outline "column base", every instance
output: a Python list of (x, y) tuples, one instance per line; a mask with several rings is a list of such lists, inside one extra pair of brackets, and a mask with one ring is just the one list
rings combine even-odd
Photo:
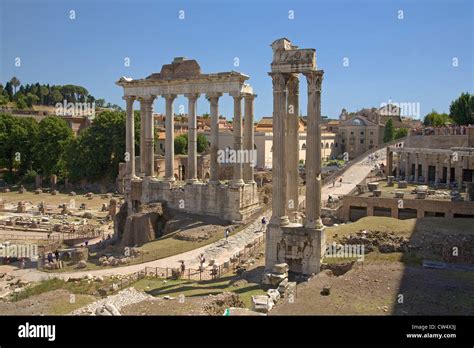
[(322, 222), (321, 218), (319, 218), (313, 221), (305, 221), (304, 227), (307, 228), (320, 230), (325, 228), (325, 227)]
[(176, 180), (177, 179), (173, 176), (171, 177), (166, 177), (165, 176), (164, 181), (171, 182), (175, 182)]
[(238, 180), (234, 180), (231, 182), (231, 186), (236, 187), (240, 187), (245, 185), (245, 181), (244, 183), (243, 179), (236, 179)]
[(193, 179), (188, 179), (186, 180), (186, 184), (195, 184), (199, 182), (200, 181), (196, 178), (191, 178)]
[(286, 216), (276, 217), (278, 216), (272, 216), (269, 222), (269, 225), (278, 226), (284, 226), (289, 224), (290, 222), (288, 216), (284, 215)]

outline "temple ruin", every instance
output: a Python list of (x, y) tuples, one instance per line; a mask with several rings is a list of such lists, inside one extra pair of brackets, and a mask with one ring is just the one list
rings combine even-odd
[[(285, 38), (272, 42), (273, 58), (270, 75), (273, 82), (273, 165), (272, 173), (273, 185), (272, 216), (266, 232), (266, 252), (265, 267), (269, 272), (276, 264), (287, 263), (290, 271), (302, 274), (310, 274), (319, 272), (321, 259), (325, 248), (325, 233), (321, 218), (321, 134), (320, 130), (321, 116), (321, 90), (323, 71), (317, 70), (315, 49), (300, 49)], [(306, 156), (305, 166), (306, 174), (306, 203), (305, 216), (300, 210), (298, 187), (298, 134), (297, 130), (299, 113), (299, 74), (306, 76), (308, 88)]]
[[(115, 83), (123, 88), (126, 105), (126, 174), (124, 182), (124, 193), (130, 214), (138, 211), (141, 204), (157, 202), (164, 203), (169, 208), (191, 213), (215, 216), (232, 221), (244, 221), (260, 208), (253, 169), (250, 163), (237, 162), (233, 164), (233, 180), (228, 184), (222, 184), (219, 177), (219, 163), (218, 159), (219, 141), (218, 119), (219, 115), (219, 98), (226, 93), (233, 97), (234, 107), (233, 125), (234, 151), (253, 150), (254, 146), (253, 131), (253, 104), (255, 95), (251, 86), (245, 82), (250, 77), (236, 71), (208, 74), (203, 74), (197, 61), (178, 57), (170, 64), (163, 65), (160, 73), (154, 73), (143, 79), (121, 78)], [(177, 95), (184, 95), (188, 100), (188, 151), (186, 177), (185, 183), (177, 181), (174, 172), (174, 118), (173, 103)], [(197, 139), (196, 118), (197, 100), (202, 94), (210, 103), (211, 130), (210, 143), (210, 175), (208, 182), (197, 176)], [(165, 177), (157, 177), (155, 164), (153, 106), (155, 99), (161, 96), (166, 102)], [(141, 120), (139, 158), (135, 158), (133, 103), (139, 100)], [(243, 129), (242, 100), (244, 100), (245, 133)]]

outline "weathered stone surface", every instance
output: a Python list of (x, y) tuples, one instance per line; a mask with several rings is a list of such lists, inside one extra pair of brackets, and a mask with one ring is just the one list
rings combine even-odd
[(138, 245), (139, 246), (155, 239), (160, 236), (164, 222), (163, 212), (161, 204), (157, 203), (151, 204), (142, 207), (142, 211), (131, 215), (126, 218), (123, 234), (121, 234), (121, 241), (120, 245), (121, 247)]
[(398, 188), (407, 188), (408, 186), (408, 185), (407, 181), (399, 181), (398, 184)]
[(287, 263), (282, 263), (274, 265), (273, 269), (273, 273), (284, 274), (288, 272), (289, 271), (289, 267)]
[(274, 303), (271, 298), (266, 295), (258, 295), (256, 296), (252, 296), (252, 301), (251, 299), (252, 305), (252, 310), (258, 312), (264, 313), (268, 313), (273, 307)]
[(279, 274), (277, 273), (265, 273), (263, 277), (262, 283), (266, 285), (278, 286), (283, 280), (287, 279), (288, 275), (288, 273)]
[(370, 192), (374, 192), (372, 191), (378, 190), (379, 186), (379, 184), (377, 183), (368, 183), (367, 185)]
[(280, 294), (278, 290), (276, 289), (269, 289), (267, 292), (268, 297), (275, 303), (280, 299)]

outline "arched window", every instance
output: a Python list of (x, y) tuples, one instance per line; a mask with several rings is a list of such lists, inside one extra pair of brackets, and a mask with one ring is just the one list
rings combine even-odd
[(326, 143), (326, 146), (325, 146), (327, 150), (329, 147), (329, 143)]
[(301, 150), (306, 150), (306, 145), (304, 142), (301, 148)]

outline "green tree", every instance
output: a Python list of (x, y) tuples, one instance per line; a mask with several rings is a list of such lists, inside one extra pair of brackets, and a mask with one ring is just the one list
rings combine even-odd
[(11, 81), (10, 79), (10, 82), (14, 89), (14, 94), (16, 94), (16, 88), (21, 84), (19, 80), (15, 77), (12, 77)]
[(460, 97), (452, 102), (450, 106), (450, 116), (457, 124), (462, 125), (474, 124), (474, 95), (467, 93), (462, 93)]
[(202, 134), (198, 134), (197, 137), (197, 152), (200, 153), (204, 153), (208, 150), (209, 146), (209, 143), (206, 137)]
[(12, 82), (7, 82), (5, 86), (5, 91), (6, 91), (10, 101), (12, 100), (13, 94), (13, 87), (11, 83)]
[[(115, 180), (118, 173), (118, 169), (119, 163), (125, 161), (125, 113), (117, 111), (104, 111), (97, 116), (89, 127), (80, 133), (77, 137), (69, 142), (64, 153), (65, 173), (73, 182), (83, 179), (90, 181), (109, 180)], [(139, 122), (135, 124), (135, 133), (139, 132), (140, 126)], [(139, 118), (139, 113), (135, 113), (135, 119)], [(136, 142), (136, 149), (140, 148)]]
[(32, 93), (28, 93), (25, 99), (27, 106), (31, 108), (34, 105), (38, 104), (38, 103), (40, 100), (40, 98), (36, 95)]
[(38, 172), (43, 175), (48, 176), (52, 174), (60, 174), (63, 170), (63, 164), (62, 157), (66, 147), (73, 137), (72, 130), (64, 119), (53, 116), (48, 116), (40, 121), (37, 140), (33, 149), (34, 155), (37, 165)]
[(397, 128), (394, 132), (394, 138), (395, 140), (398, 139), (405, 137), (408, 135), (408, 129), (406, 128)]
[(394, 130), (393, 123), (392, 119), (390, 119), (386, 122), (385, 126), (383, 140), (384, 143), (392, 141), (394, 138)]
[(25, 96), (22, 94), (18, 93), (18, 98), (16, 94), (15, 96), (17, 99), (16, 104), (18, 109), (24, 109), (28, 107)]
[(445, 113), (441, 114), (438, 113), (434, 110), (433, 110), (425, 116), (423, 123), (426, 126), (443, 126), (454, 123), (454, 121), (450, 118), (448, 114)]
[(186, 154), (187, 144), (188, 142), (187, 135), (184, 134), (179, 136), (174, 139), (174, 148), (175, 154)]

